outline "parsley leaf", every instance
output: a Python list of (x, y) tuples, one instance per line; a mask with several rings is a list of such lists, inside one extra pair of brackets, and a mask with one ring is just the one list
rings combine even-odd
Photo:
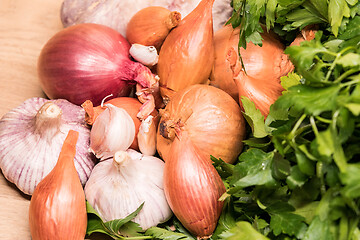
[(242, 97), (241, 101), (244, 109), (244, 116), (247, 121), (252, 129), (252, 132), (254, 136), (258, 138), (262, 138), (267, 136), (267, 133), (265, 129), (264, 117), (261, 113), (259, 109), (257, 109), (255, 105), (250, 99), (246, 97)]
[(145, 233), (145, 234), (153, 237), (152, 239), (172, 240), (193, 240), (195, 239), (191, 238), (184, 234), (175, 232), (161, 228), (157, 227), (151, 227)]
[(240, 239), (245, 240), (255, 240), (253, 239), (262, 240), (269, 240), (269, 239), (260, 233), (255, 230), (251, 225), (250, 223), (242, 221), (236, 223), (236, 226), (235, 226), (229, 230), (226, 231), (221, 234), (219, 239), (230, 240), (236, 240)]
[(88, 216), (88, 221), (86, 235), (90, 235), (96, 232), (108, 235), (114, 239), (119, 239), (124, 240), (128, 238), (125, 236), (140, 236), (144, 239), (149, 239), (149, 237), (143, 234), (143, 229), (136, 223), (130, 221), (139, 213), (142, 208), (144, 203), (139, 206), (134, 212), (130, 214), (126, 217), (122, 219), (118, 219), (110, 221), (104, 222), (104, 221), (96, 210), (87, 202), (86, 203), (87, 210)]
[(289, 109), (287, 108), (293, 107), (295, 111), (299, 112), (303, 112), (303, 110), (306, 114), (317, 115), (323, 112), (328, 111), (334, 110), (336, 107), (336, 100), (341, 87), (337, 86), (332, 86), (320, 88), (313, 87), (305, 85), (297, 85), (290, 88), (287, 93), (280, 97), (275, 104), (280, 108)]

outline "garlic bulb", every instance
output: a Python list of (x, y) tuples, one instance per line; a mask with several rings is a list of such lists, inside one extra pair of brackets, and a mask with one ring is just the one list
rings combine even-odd
[(135, 43), (134, 45), (133, 43), (129, 51), (130, 55), (137, 61), (149, 67), (151, 67), (157, 64), (158, 60), (158, 54), (156, 48), (153, 46), (147, 46), (140, 44)]
[(137, 135), (138, 143), (140, 151), (145, 155), (149, 155), (150, 156), (155, 154), (156, 152), (156, 129), (157, 127), (153, 119), (154, 117), (150, 115), (144, 120), (143, 120), (139, 128), (139, 131)]
[(98, 116), (93, 124), (90, 135), (90, 151), (94, 153), (96, 157), (102, 160), (113, 156), (115, 152), (122, 150), (124, 151), (128, 149), (132, 143), (135, 137), (135, 125), (130, 115), (122, 108), (117, 107), (111, 104), (105, 104), (106, 108), (102, 113)]
[(144, 230), (151, 227), (168, 220), (173, 215), (166, 200), (163, 188), (163, 177), (164, 163), (161, 159), (151, 156), (145, 156), (135, 150), (129, 149), (130, 150), (117, 152), (112, 159), (105, 160), (98, 163), (93, 170), (85, 188), (86, 199), (105, 221), (117, 219), (121, 219), (133, 212), (143, 203), (143, 207), (139, 213), (133, 220), (141, 226)]
[(56, 163), (63, 143), (70, 129), (80, 132), (80, 135), (76, 149), (75, 166), (82, 183), (84, 186), (96, 161), (88, 151), (90, 131), (86, 125), (84, 119), (85, 112), (82, 108), (62, 99), (54, 100), (49, 100), (42, 98), (30, 98), (16, 108), (4, 115), (0, 121), (0, 167), (6, 179), (15, 184), (23, 193), (31, 195), (39, 182), (52, 170)]

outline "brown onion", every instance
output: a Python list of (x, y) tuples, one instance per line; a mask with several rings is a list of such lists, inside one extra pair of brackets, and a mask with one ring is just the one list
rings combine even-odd
[(236, 160), (242, 149), (243, 145), (242, 141), (245, 134), (245, 122), (239, 106), (233, 98), (225, 92), (220, 89), (206, 85), (197, 84), (189, 87), (175, 94), (164, 110), (161, 111), (161, 116), (157, 136), (157, 149), (161, 157), (166, 161), (171, 157), (171, 147), (175, 138), (181, 133), (186, 132), (194, 145), (202, 151), (209, 157), (212, 155), (225, 161), (232, 164)]
[(137, 83), (146, 88), (151, 88), (157, 81), (154, 76), (148, 68), (141, 64), (130, 60), (129, 55), (130, 45), (125, 38), (116, 31), (108, 27), (97, 24), (84, 23), (72, 26), (62, 30), (53, 36), (44, 46), (39, 57), (38, 64), (38, 71), (41, 87), (49, 98), (63, 98), (75, 104), (79, 105), (87, 100), (91, 100), (95, 105), (99, 105), (104, 97), (111, 94), (115, 97), (129, 95), (133, 85)]
[(167, 200), (173, 212), (180, 221), (189, 231), (200, 239), (210, 237), (216, 227), (218, 219), (222, 210), (223, 202), (219, 201), (220, 196), (225, 192), (225, 187), (215, 168), (213, 167), (209, 156), (205, 154), (195, 146), (187, 132), (182, 132), (175, 138), (171, 148), (172, 154), (165, 164), (164, 175), (164, 189)]
[[(137, 137), (141, 123), (141, 120), (137, 116), (138, 112), (139, 112), (142, 105), (137, 99), (129, 97), (117, 97), (119, 98), (114, 98), (107, 101), (103, 104), (111, 104), (117, 107), (123, 108), (131, 117), (133, 119), (135, 126), (135, 137), (133, 142), (130, 147), (135, 150), (139, 151), (138, 141)], [(100, 105), (94, 107), (92, 101), (88, 100), (81, 105), (85, 111), (85, 120), (87, 124), (92, 125), (100, 113), (102, 113), (107, 107)], [(151, 115), (154, 116), (154, 120), (157, 125), (158, 119), (158, 114), (156, 110), (154, 110)]]
[(262, 47), (249, 43), (246, 49), (241, 48), (240, 53), (246, 70), (242, 69), (238, 51), (239, 34), (240, 30), (239, 27), (234, 29), (231, 25), (227, 25), (215, 33), (214, 37), (215, 45), (215, 61), (210, 79), (210, 84), (224, 90), (232, 96), (235, 100), (240, 102), (242, 95), (250, 98), (265, 116), (267, 115), (271, 104), (280, 96), (283, 89), (280, 83), (280, 77), (285, 75), (294, 69), (294, 68), (288, 57), (284, 52), (285, 47), (276, 37), (274, 33), (265, 31), (261, 34), (263, 41)]
[(178, 26), (171, 31), (165, 40), (161, 48), (157, 67), (157, 71), (160, 78), (160, 88), (161, 94), (166, 102), (176, 92), (194, 84), (202, 84), (207, 82), (210, 74), (214, 59), (213, 33), (212, 10), (214, 0), (202, 0), (196, 8), (180, 22)]
[(152, 6), (143, 9), (137, 12), (130, 20), (127, 26), (126, 37), (128, 41), (132, 44), (136, 43), (141, 44), (147, 46), (153, 46), (159, 50), (163, 42), (169, 33), (171, 29), (177, 26), (181, 19), (181, 14), (176, 11), (171, 11), (166, 8), (158, 6)]

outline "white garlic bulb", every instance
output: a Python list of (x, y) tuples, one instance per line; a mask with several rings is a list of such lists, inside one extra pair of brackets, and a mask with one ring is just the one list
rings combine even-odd
[(158, 59), (159, 57), (156, 48), (153, 46), (147, 46), (140, 44), (135, 43), (133, 44), (132, 44), (130, 49), (129, 52), (132, 57), (137, 61), (149, 67), (151, 67), (157, 64), (158, 63)]
[(5, 114), (0, 121), (0, 167), (5, 178), (16, 185), (20, 190), (26, 194), (31, 195), (37, 185), (53, 168), (56, 164), (63, 143), (70, 129), (74, 130), (79, 132), (79, 137), (75, 159), (75, 166), (82, 184), (85, 185), (91, 171), (95, 164), (95, 158), (88, 152), (89, 144), (90, 130), (86, 125), (84, 119), (85, 111), (80, 107), (62, 99), (50, 100), (35, 97), (27, 100), (19, 106)]
[(134, 150), (130, 149), (129, 150), (116, 152), (113, 159), (108, 159), (100, 162), (95, 166), (85, 187), (85, 191), (86, 199), (90, 204), (100, 215), (104, 221), (108, 221), (116, 219), (121, 219), (133, 212), (143, 203), (144, 204), (139, 214), (132, 220), (137, 223), (145, 230), (160, 223), (167, 221), (172, 215), (172, 213), (166, 199), (163, 189), (163, 177), (164, 163), (161, 159), (151, 156), (146, 156)]
[(112, 157), (116, 152), (122, 150), (124, 151), (128, 149), (132, 143), (135, 137), (135, 125), (130, 115), (123, 109), (115, 106), (111, 104), (105, 104), (106, 109), (98, 116), (92, 126), (90, 137), (90, 151), (94, 153), (96, 157), (102, 160)]

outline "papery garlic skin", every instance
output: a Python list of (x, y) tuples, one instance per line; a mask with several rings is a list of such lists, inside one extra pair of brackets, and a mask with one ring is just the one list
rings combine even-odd
[[(82, 108), (62, 99), (54, 100), (49, 100), (37, 97), (28, 99), (19, 106), (13, 109), (4, 115), (0, 121), (0, 167), (5, 178), (16, 185), (20, 190), (26, 194), (31, 195), (37, 185), (53, 168), (56, 164), (61, 147), (69, 130), (71, 129), (79, 132), (80, 134), (77, 146), (77, 152), (75, 158), (75, 166), (82, 184), (85, 184), (95, 163), (95, 160), (88, 151), (89, 145), (90, 130), (86, 125), (84, 121), (84, 116), (85, 112)], [(61, 113), (58, 117), (53, 119), (52, 124), (46, 121), (41, 123), (36, 117), (40, 108), (46, 103), (52, 103), (61, 109)]]
[(139, 148), (141, 152), (145, 155), (155, 155), (156, 151), (156, 126), (152, 115), (151, 115), (146, 118), (146, 119), (142, 121), (141, 126), (140, 124), (138, 135), (137, 134)]
[(134, 43), (136, 44), (132, 44), (131, 47), (129, 51), (130, 55), (137, 61), (149, 67), (151, 67), (157, 64), (158, 60), (158, 56), (159, 58), (156, 48), (153, 46), (147, 46), (140, 44)]
[(120, 163), (118, 163), (112, 159), (103, 160), (95, 166), (85, 187), (85, 191), (86, 199), (105, 221), (117, 219), (121, 219), (133, 212), (144, 202), (144, 205), (139, 214), (132, 220), (141, 226), (144, 230), (166, 221), (173, 215), (166, 200), (163, 187), (163, 177), (164, 163), (161, 159), (151, 156), (145, 156), (134, 150), (130, 149), (120, 155), (127, 154), (127, 159)]
[(106, 108), (97, 118), (93, 124), (90, 135), (90, 151), (94, 153), (96, 157), (102, 160), (108, 158), (112, 157), (116, 152), (121, 150), (124, 151), (128, 149), (132, 143), (135, 137), (135, 125), (130, 115), (123, 108), (119, 108), (111, 104), (105, 104)]

